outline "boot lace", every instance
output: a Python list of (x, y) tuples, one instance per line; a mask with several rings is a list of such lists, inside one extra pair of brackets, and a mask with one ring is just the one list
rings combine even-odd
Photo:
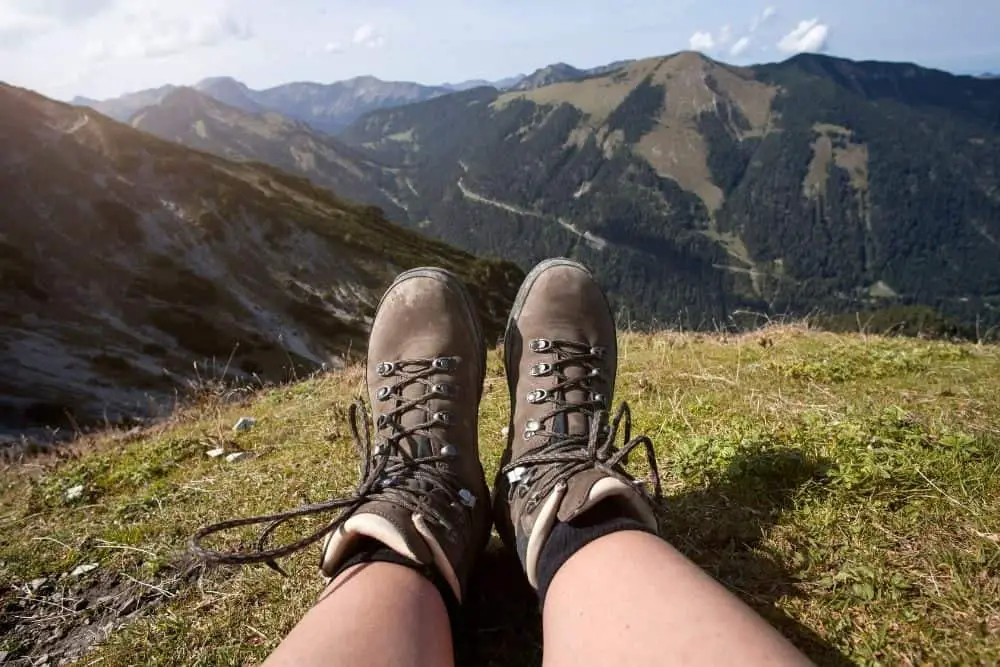
[[(627, 403), (622, 401), (612, 420), (606, 407), (607, 397), (592, 391), (594, 381), (602, 379), (599, 365), (606, 353), (605, 349), (571, 341), (538, 339), (530, 341), (530, 349), (535, 352), (554, 354), (552, 363), (539, 363), (530, 370), (533, 377), (555, 376), (558, 381), (552, 389), (534, 389), (527, 397), (531, 404), (550, 404), (554, 408), (538, 419), (528, 419), (523, 435), (525, 439), (542, 438), (544, 443), (501, 468), (510, 483), (510, 494), (527, 493), (530, 480), (531, 495), (524, 508), (529, 512), (550, 494), (557, 485), (584, 471), (598, 469), (632, 486), (645, 496), (651, 498), (643, 483), (637, 481), (625, 471), (630, 453), (642, 447), (650, 472), (649, 480), (653, 488), (652, 499), (662, 500), (662, 488), (652, 440), (645, 434), (632, 438), (631, 412)], [(569, 435), (565, 427), (557, 428), (553, 425), (561, 415), (566, 420), (571, 413), (583, 414), (589, 421), (589, 433), (585, 435)], [(588, 400), (570, 402), (564, 398), (573, 389), (587, 392)], [(566, 369), (573, 366), (583, 367), (585, 374), (571, 377), (566, 374)], [(618, 431), (623, 426), (624, 445), (620, 448), (615, 447)]]
[[(337, 530), (363, 505), (371, 501), (380, 500), (423, 515), (426, 520), (444, 529), (444, 534), (451, 537), (464, 532), (453, 520), (468, 525), (476, 499), (448, 465), (458, 454), (457, 448), (443, 440), (434, 429), (451, 425), (453, 416), (446, 412), (432, 412), (426, 404), (431, 398), (451, 395), (452, 385), (431, 382), (430, 376), (454, 370), (460, 360), (446, 356), (433, 359), (418, 359), (380, 363), (376, 369), (383, 378), (399, 378), (393, 385), (381, 387), (375, 399), (381, 404), (396, 399), (397, 406), (379, 413), (376, 423), (379, 438), (373, 448), (370, 416), (364, 401), (359, 400), (350, 406), (348, 417), (353, 441), (361, 461), (360, 484), (352, 495), (307, 505), (274, 514), (223, 521), (200, 529), (191, 538), (190, 550), (195, 557), (208, 564), (240, 564), (263, 563), (280, 573), (286, 574), (275, 561), (311, 546)], [(205, 547), (203, 543), (208, 537), (222, 532), (251, 525), (263, 525), (253, 549), (221, 551)], [(280, 527), (293, 519), (336, 512), (334, 517), (319, 529), (294, 541), (278, 546), (269, 546), (271, 536)], [(405, 441), (413, 442), (416, 436), (440, 444), (439, 453), (422, 455), (415, 446), (409, 451), (402, 446)], [(409, 411), (420, 411), (425, 419), (416, 425), (404, 427), (399, 420)], [(403, 389), (415, 384), (424, 386), (423, 394), (411, 399), (403, 399)]]

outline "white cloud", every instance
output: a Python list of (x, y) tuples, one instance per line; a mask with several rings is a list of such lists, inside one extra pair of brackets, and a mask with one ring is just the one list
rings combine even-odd
[(329, 54), (340, 54), (344, 53), (346, 49), (345, 49), (344, 45), (337, 41), (333, 41), (327, 43), (324, 47), (324, 51)]
[(819, 22), (819, 19), (801, 21), (798, 26), (780, 40), (777, 45), (780, 50), (789, 53), (824, 51), (830, 30), (828, 26)]
[(753, 33), (777, 13), (777, 8), (774, 6), (767, 6), (759, 16), (755, 16), (751, 21), (749, 31)]
[(61, 27), (78, 24), (102, 13), (114, 4), (114, 0), (0, 0), (0, 49), (14, 47), (28, 40)]
[(163, 58), (197, 48), (213, 46), (230, 41), (248, 40), (253, 36), (248, 24), (239, 22), (234, 16), (225, 12), (211, 13), (198, 16), (167, 17), (154, 13), (130, 16), (131, 27), (123, 37), (112, 41), (100, 39), (89, 42), (84, 49), (84, 57), (91, 60)]
[(715, 41), (711, 33), (707, 32), (699, 31), (692, 35), (689, 41), (690, 49), (696, 51), (707, 51), (713, 49), (715, 46)]
[(742, 54), (749, 47), (751, 40), (749, 37), (745, 36), (736, 41), (730, 49), (730, 54), (733, 56), (738, 56)]
[(353, 44), (360, 46), (364, 46), (368, 48), (376, 49), (384, 46), (386, 41), (384, 36), (376, 30), (374, 26), (370, 24), (364, 24), (358, 28), (355, 32), (352, 40)]

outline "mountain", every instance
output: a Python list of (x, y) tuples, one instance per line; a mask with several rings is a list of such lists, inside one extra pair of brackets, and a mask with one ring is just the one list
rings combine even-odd
[(77, 97), (72, 100), (73, 105), (90, 107), (111, 118), (121, 121), (126, 121), (141, 109), (158, 103), (177, 87), (172, 85), (166, 85), (157, 88), (126, 94), (119, 97), (105, 100), (96, 100), (84, 97)]
[(752, 313), (769, 316), (819, 309), (835, 313), (893, 304), (934, 306), (963, 321), (1000, 322), (1000, 81), (961, 77), (908, 64), (855, 62), (811, 54), (752, 68), (730, 67), (691, 52), (633, 62), (606, 74), (506, 94), (483, 88), (364, 116), (339, 137), (398, 171), (387, 186), (408, 209), (408, 224), (469, 250), (516, 259), (524, 268), (543, 257), (570, 253), (593, 266), (623, 313), (637, 322), (666, 321), (707, 328)]
[[(387, 82), (368, 75), (329, 84), (305, 82), (290, 83), (263, 90), (255, 90), (230, 77), (214, 77), (199, 82), (194, 88), (232, 107), (253, 113), (274, 111), (293, 119), (307, 123), (314, 128), (335, 135), (360, 116), (370, 111), (398, 106), (425, 100), (452, 92), (449, 88), (405, 82)], [(160, 103), (176, 86), (169, 85), (156, 89), (127, 94), (110, 100), (96, 101), (78, 97), (74, 99), (73, 104), (91, 107), (117, 120), (126, 121), (144, 108)]]
[(394, 107), (425, 100), (450, 93), (449, 89), (406, 82), (387, 82), (371, 76), (363, 76), (330, 84), (304, 83), (290, 83), (258, 92), (253, 98), (264, 107), (309, 124), (316, 128), (329, 133), (337, 133), (363, 114), (374, 110)]
[(130, 125), (168, 140), (234, 160), (264, 162), (291, 174), (300, 175), (344, 198), (380, 206), (390, 219), (404, 219), (406, 213), (377, 186), (387, 176), (384, 169), (356, 150), (303, 123), (291, 120), (275, 112), (251, 113), (220, 102), (216, 98), (190, 88), (177, 88), (157, 104), (143, 109), (130, 119)]
[(0, 220), (0, 428), (21, 429), (37, 425), (121, 418), (170, 407), (190, 380), (234, 376), (272, 380), (310, 372), (324, 364), (339, 366), (350, 349), (360, 353), (374, 308), (384, 287), (401, 269), (430, 263), (455, 270), (471, 287), (484, 322), (494, 334), (499, 331), (522, 273), (510, 264), (483, 260), (389, 224), (377, 208), (348, 203), (306, 181), (262, 164), (233, 162), (162, 140), (85, 109), (58, 103), (24, 90), (0, 84), (0, 175), (4, 200)]
[(230, 107), (253, 113), (261, 113), (268, 110), (255, 100), (257, 93), (249, 88), (244, 84), (230, 77), (215, 77), (201, 80), (194, 88), (199, 91)]

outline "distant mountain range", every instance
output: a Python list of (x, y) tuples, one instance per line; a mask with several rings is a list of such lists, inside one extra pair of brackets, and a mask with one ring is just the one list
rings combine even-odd
[[(523, 273), (512, 264), (486, 261), (391, 224), (376, 207), (350, 203), (308, 181), (259, 162), (234, 162), (163, 140), (95, 113), (0, 84), (0, 176), (3, 184), (0, 235), (0, 431), (119, 418), (169, 409), (190, 380), (239, 376), (275, 380), (342, 362), (348, 350), (362, 351), (375, 305), (384, 287), (401, 269), (430, 263), (453, 269), (471, 286), (484, 323), (496, 336)], [(338, 153), (340, 145), (320, 141), (295, 122), (227, 108), (196, 91), (171, 90), (157, 106), (139, 112), (133, 121), (140, 126), (163, 122), (174, 137), (242, 159), (258, 153), (281, 162), (265, 149), (267, 136), (336, 179), (353, 182), (355, 163)], [(164, 115), (200, 118), (195, 128), (169, 127)]]
[[(629, 61), (623, 61), (606, 66), (583, 70), (562, 63), (543, 68), (528, 76), (520, 75), (495, 81), (475, 80), (437, 86), (430, 86), (409, 82), (386, 82), (371, 76), (364, 76), (328, 84), (305, 82), (288, 83), (263, 90), (255, 90), (230, 77), (212, 77), (199, 82), (193, 88), (229, 106), (252, 113), (275, 112), (329, 134), (337, 134), (363, 114), (376, 110), (396, 107), (478, 87), (491, 87), (501, 90), (514, 89), (525, 90), (617, 69)], [(118, 121), (129, 121), (138, 111), (161, 102), (179, 86), (165, 85), (158, 88), (140, 91), (105, 100), (77, 97), (70, 103), (80, 106), (88, 106)]]
[[(303, 176), (346, 197), (378, 204), (395, 220), (473, 252), (515, 260), (525, 268), (542, 257), (571, 253), (593, 265), (623, 311), (635, 322), (681, 321), (687, 326), (714, 326), (741, 313), (832, 312), (897, 304), (930, 305), (965, 321), (1000, 322), (1000, 81), (958, 76), (905, 64), (861, 63), (807, 54), (776, 65), (737, 69), (690, 52), (583, 71), (564, 64), (538, 70), (508, 92), (482, 86), (364, 115), (334, 139), (270, 111), (261, 113), (218, 85), (201, 86), (215, 98), (189, 89), (131, 117), (134, 127), (230, 158), (262, 161)], [(245, 111), (216, 101), (225, 95)]]
[[(330, 84), (303, 82), (285, 84), (263, 90), (255, 90), (230, 77), (214, 77), (199, 82), (194, 88), (228, 105), (249, 112), (275, 111), (295, 120), (302, 121), (323, 132), (335, 134), (366, 112), (383, 108), (389, 108), (432, 98), (453, 92), (444, 86), (427, 86), (406, 82), (387, 82), (368, 75)], [(72, 104), (91, 107), (116, 120), (127, 121), (139, 110), (160, 102), (178, 87), (171, 85), (127, 94), (117, 98), (99, 101), (77, 97)]]

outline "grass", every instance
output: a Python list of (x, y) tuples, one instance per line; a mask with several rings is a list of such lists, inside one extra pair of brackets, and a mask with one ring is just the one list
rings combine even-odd
[[(662, 524), (666, 538), (758, 610), (818, 662), (825, 664), (998, 664), (1000, 655), (1000, 349), (990, 346), (818, 333), (792, 327), (735, 337), (690, 334), (622, 335), (618, 398), (630, 401), (638, 430), (654, 438), (667, 492)], [(349, 493), (356, 482), (357, 468), (346, 422), (346, 408), (364, 386), (360, 368), (262, 392), (241, 405), (209, 403), (184, 410), (168, 423), (129, 438), (107, 436), (78, 444), (76, 456), (60, 461), (30, 461), (0, 472), (0, 651), (16, 656), (50, 651), (22, 617), (31, 579), (57, 576), (85, 563), (101, 566), (68, 586), (84, 597), (88, 586), (109, 589), (113, 599), (140, 588), (147, 607), (116, 621), (109, 637), (84, 657), (81, 664), (236, 665), (262, 660), (310, 605), (320, 589), (315, 549), (288, 561), (289, 579), (262, 568), (220, 570), (193, 577), (180, 560), (189, 534), (205, 523)], [(508, 556), (494, 549), (485, 556), (470, 599), (465, 637), (457, 649), (463, 665), (537, 665), (541, 654), (536, 605)], [(490, 479), (499, 464), (508, 404), (499, 353), (493, 351), (480, 417), (484, 466)], [(52, 611), (69, 630), (107, 621), (99, 601), (77, 611), (65, 602)], [(213, 447), (254, 452), (255, 458), (232, 465), (204, 454)], [(259, 420), (256, 429), (235, 435), (229, 427), (244, 414)], [(66, 490), (82, 484), (82, 497), (67, 502)]]

